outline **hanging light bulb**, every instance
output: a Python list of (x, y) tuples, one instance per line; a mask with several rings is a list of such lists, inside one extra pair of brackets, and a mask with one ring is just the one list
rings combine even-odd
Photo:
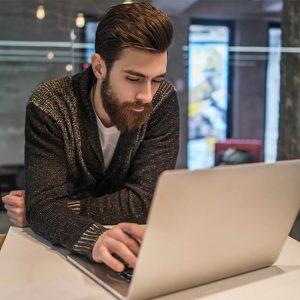
[(40, 20), (43, 20), (45, 17), (45, 10), (43, 5), (39, 5), (37, 8), (36, 13), (36, 18)]
[(72, 72), (73, 68), (72, 64), (68, 64), (65, 66), (65, 70), (68, 72)]
[(47, 55), (48, 60), (52, 60), (54, 57), (54, 53), (52, 52), (48, 52)]
[(76, 26), (79, 28), (83, 28), (85, 24), (85, 18), (83, 13), (78, 13), (76, 19)]

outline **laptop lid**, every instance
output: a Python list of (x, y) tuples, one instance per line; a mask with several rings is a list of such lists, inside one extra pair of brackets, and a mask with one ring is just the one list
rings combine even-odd
[(159, 178), (149, 216), (147, 228), (129, 290), (128, 299), (146, 299), (184, 289), (242, 273), (272, 265), (277, 258), (292, 226), (300, 207), (300, 160), (295, 160), (268, 164), (259, 163), (255, 164), (219, 167), (207, 170), (196, 171), (180, 170), (166, 171)]

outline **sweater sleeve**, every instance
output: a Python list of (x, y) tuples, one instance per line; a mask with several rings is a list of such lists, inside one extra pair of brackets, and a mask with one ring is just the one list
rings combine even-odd
[(77, 245), (77, 249), (84, 248), (87, 256), (91, 256), (91, 250), (98, 237), (105, 231), (105, 228), (88, 217), (80, 215), (76, 203), (68, 198), (67, 177), (67, 166), (63, 141), (60, 136), (60, 130), (56, 123), (45, 113), (32, 103), (30, 101), (27, 106), (25, 128), (25, 163), (26, 193), (25, 197), (26, 205), (26, 217), (33, 231), (49, 240), (54, 244), (61, 245), (70, 250), (74, 250), (74, 244), (81, 238), (85, 238), (85, 245)]

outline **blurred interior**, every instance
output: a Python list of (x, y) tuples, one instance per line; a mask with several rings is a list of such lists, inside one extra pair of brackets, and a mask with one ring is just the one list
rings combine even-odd
[[(148, 2), (166, 11), (172, 18), (175, 31), (173, 43), (169, 51), (168, 70), (167, 78), (174, 84), (178, 92), (181, 114), (180, 150), (177, 164), (178, 168), (200, 169), (215, 166), (215, 143), (228, 139), (255, 140), (261, 143), (261, 161), (271, 162), (276, 160), (278, 129), (278, 117), (280, 78), (280, 28), (282, 5), (282, 0), (153, 0)], [(5, 193), (12, 189), (24, 187), (23, 171), (24, 151), (24, 125), (26, 104), (34, 88), (42, 82), (60, 76), (71, 75), (80, 71), (87, 67), (92, 52), (95, 28), (101, 17), (110, 6), (124, 2), (119, 0), (69, 0), (0, 0), (0, 170), (1, 194)], [(6, 216), (1, 213), (0, 232), (4, 232), (7, 228)]]

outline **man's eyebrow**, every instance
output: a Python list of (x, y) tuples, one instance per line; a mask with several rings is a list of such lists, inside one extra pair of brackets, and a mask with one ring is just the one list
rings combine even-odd
[[(144, 78), (147, 78), (148, 76), (142, 73), (131, 70), (124, 70), (125, 73), (136, 76)], [(160, 74), (154, 77), (157, 78), (161, 78), (162, 76), (162, 78), (166, 76), (166, 72), (161, 74)]]

